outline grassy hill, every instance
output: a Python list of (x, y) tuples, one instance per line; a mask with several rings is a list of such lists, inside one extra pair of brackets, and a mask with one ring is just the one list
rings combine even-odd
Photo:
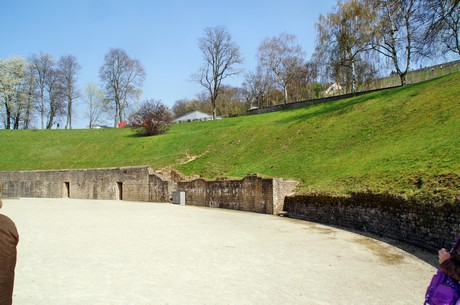
[(242, 177), (249, 173), (297, 180), (301, 183), (298, 191), (304, 193), (324, 193), (341, 195), (356, 191), (386, 192), (419, 199), (424, 202), (445, 200), (452, 202), (455, 195), (460, 195), (460, 74), (457, 73), (431, 81), (324, 104), (294, 110), (208, 122), (200, 122), (174, 125), (167, 134), (155, 137), (138, 137), (129, 129), (69, 130), (0, 130), (0, 170), (16, 170), (86, 168), (139, 165), (149, 165), (156, 169), (168, 168), (175, 169), (186, 175), (200, 175), (205, 178), (228, 177)]

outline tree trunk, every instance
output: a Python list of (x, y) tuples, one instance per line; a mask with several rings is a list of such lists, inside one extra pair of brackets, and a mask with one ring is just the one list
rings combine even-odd
[[(212, 116), (213, 120), (216, 120), (217, 114), (217, 107), (216, 102), (217, 104), (217, 99), (219, 92), (219, 81), (218, 77), (216, 73), (214, 73), (213, 80), (213, 87), (211, 87), (212, 89), (210, 92), (212, 108)], [(213, 66), (213, 71), (216, 70), (215, 66), (214, 68)]]
[(15, 118), (13, 129), (14, 129), (18, 130), (19, 128), (19, 124), (21, 117), (20, 113), (22, 112), (18, 111)]
[(8, 96), (6, 97), (7, 101), (5, 102), (6, 110), (6, 124), (5, 128), (8, 129), (12, 128), (11, 127), (11, 113), (10, 109), (8, 102), (9, 98)]
[(72, 99), (70, 99), (68, 100), (67, 115), (67, 119), (65, 129), (72, 129)]
[[(32, 106), (33, 108), (32, 101), (32, 88), (29, 88), (29, 90), (26, 105), (25, 113), (24, 118), (24, 122), (23, 129), (25, 130), (29, 129), (29, 125), (31, 118)], [(29, 86), (31, 86), (30, 83)]]
[(212, 98), (211, 102), (212, 106), (212, 119), (215, 120), (216, 120), (217, 115), (216, 108), (216, 102), (215, 98)]
[(123, 110), (121, 105), (120, 104), (118, 111), (119, 111), (118, 116), (118, 123), (122, 123), (123, 121)]
[(284, 88), (284, 105), (287, 105), (288, 99), (288, 94), (287, 85), (285, 85)]
[(56, 102), (55, 97), (50, 96), (50, 101), (49, 105), (50, 109), (49, 110), (48, 123), (47, 121), (46, 129), (52, 129), (54, 122), (54, 121), (56, 114)]
[(52, 129), (53, 124), (54, 124), (55, 108), (54, 106), (49, 107), (51, 108), (50, 110), (48, 123), (46, 127), (46, 129)]
[(406, 73), (399, 73), (400, 80), (401, 86), (405, 86), (406, 84)]
[(115, 111), (114, 122), (114, 126), (116, 129), (118, 122), (118, 117), (119, 107), (119, 103), (116, 99), (115, 104)]
[(460, 40), (458, 31), (455, 31), (456, 34), (455, 37), (456, 50), (453, 51), (455, 51), (459, 54), (457, 55), (460, 55)]
[(41, 129), (44, 129), (44, 125), (45, 113), (44, 96), (44, 92), (42, 90), (41, 95), (41, 110), (40, 108), (41, 116)]
[(351, 61), (352, 78), (352, 87), (351, 89), (353, 96), (356, 92), (356, 73), (355, 62), (353, 58)]

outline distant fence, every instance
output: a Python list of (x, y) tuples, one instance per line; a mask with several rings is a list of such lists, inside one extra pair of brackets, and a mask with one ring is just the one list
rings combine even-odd
[[(246, 113), (250, 115), (266, 113), (298, 108), (308, 106), (325, 103), (370, 93), (393, 88), (400, 87), (400, 79), (397, 74), (393, 74), (387, 77), (375, 80), (369, 84), (362, 85), (357, 91), (356, 93), (348, 93), (344, 94), (340, 92), (329, 96), (316, 99), (306, 100), (284, 104), (279, 104), (271, 106), (249, 109)], [(406, 76), (406, 84), (413, 84), (441, 77), (447, 75), (460, 72), (460, 60), (459, 60), (441, 64), (422, 68), (408, 72)]]
[[(406, 76), (406, 84), (413, 84), (441, 77), (447, 75), (455, 73), (460, 72), (460, 60), (456, 60), (458, 61), (454, 61), (436, 65), (424, 67), (414, 70), (408, 72)], [(369, 84), (362, 87), (362, 91), (370, 89), (392, 87), (400, 85), (400, 78), (398, 74), (392, 73), (391, 75), (386, 77), (375, 80)]]
[(298, 108), (308, 106), (330, 102), (346, 98), (349, 98), (375, 92), (389, 89), (399, 87), (398, 85), (393, 87), (382, 88), (371, 90), (358, 92), (339, 95), (310, 100), (289, 103), (285, 104), (281, 104), (267, 107), (258, 108), (254, 108), (247, 111), (249, 115), (266, 113)]

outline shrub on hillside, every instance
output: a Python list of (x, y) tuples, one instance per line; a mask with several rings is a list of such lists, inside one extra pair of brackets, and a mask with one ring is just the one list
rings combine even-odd
[(172, 115), (168, 107), (159, 101), (151, 99), (144, 101), (141, 105), (139, 109), (131, 115), (130, 120), (132, 128), (135, 129), (138, 134), (145, 136), (149, 136), (162, 134), (168, 130), (172, 122)]

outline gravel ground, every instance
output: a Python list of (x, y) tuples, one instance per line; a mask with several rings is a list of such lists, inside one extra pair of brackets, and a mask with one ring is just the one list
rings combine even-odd
[(15, 221), (20, 235), (14, 297), (14, 305), (179, 304), (313, 304), (422, 304), (426, 287), (435, 271), (434, 267), (411, 254), (389, 244), (367, 237), (327, 226), (275, 216), (227, 210), (155, 203), (61, 199), (5, 199), (1, 212)]

